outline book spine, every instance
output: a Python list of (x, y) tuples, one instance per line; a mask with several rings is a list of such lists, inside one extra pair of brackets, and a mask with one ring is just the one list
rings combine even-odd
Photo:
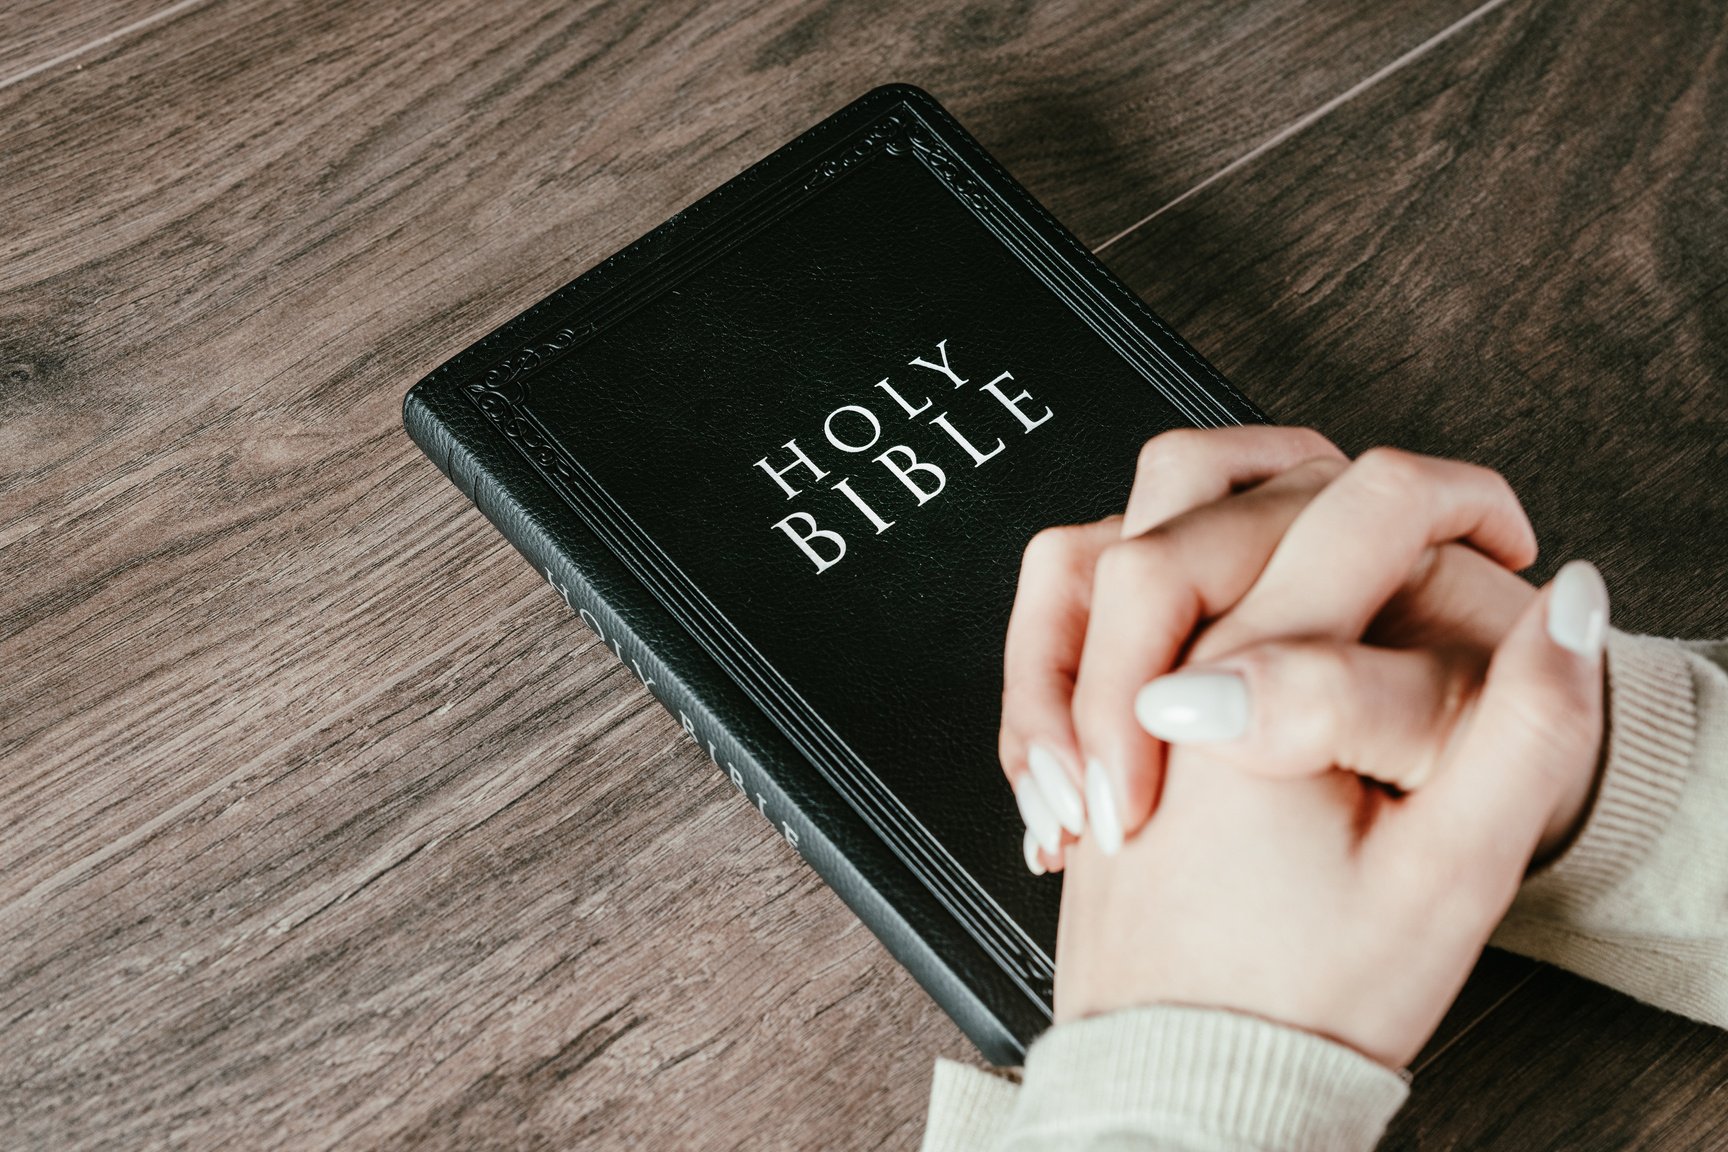
[[(721, 772), (879, 938), (994, 1064), (1018, 1064), (1030, 1039), (1048, 1023), (1048, 1016), (1020, 995), (863, 822), (807, 765), (794, 770), (797, 753), (760, 717), (750, 718), (746, 700), (600, 540), (570, 523), (568, 517), (535, 514), (555, 497), (524, 458), (460, 398), (427, 382), (410, 392), (404, 402), (404, 426), (422, 450), (516, 548), (639, 681), (652, 693)], [(718, 706), (711, 697), (730, 694), (738, 696)]]

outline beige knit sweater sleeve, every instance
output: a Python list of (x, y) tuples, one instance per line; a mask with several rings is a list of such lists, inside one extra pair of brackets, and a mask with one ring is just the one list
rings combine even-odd
[[(1603, 777), (1586, 826), (1560, 858), (1527, 882), (1492, 943), (1570, 969), (1666, 1009), (1728, 1027), (1728, 643), (1691, 644), (1613, 633), (1609, 646), (1609, 733)], [(1022, 1083), (944, 1060), (937, 1062), (923, 1152), (1290, 1152), (1371, 1150), (1408, 1093), (1404, 1077), (1348, 1049), (1302, 1032), (1222, 1011), (1155, 1005), (1054, 1027), (1030, 1048)]]
[(1615, 634), (1610, 649), (1610, 709), (1606, 767), (1588, 821), (1576, 842), (1550, 867), (1526, 882), (1492, 944), (1561, 966), (1660, 1007), (1721, 1027), (1728, 1027), (1728, 670), (1728, 642), (1693, 644)]

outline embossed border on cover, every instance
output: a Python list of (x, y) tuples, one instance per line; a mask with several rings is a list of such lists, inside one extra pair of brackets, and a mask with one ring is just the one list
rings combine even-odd
[[(1054, 961), (899, 803), (862, 761), (797, 696), (721, 614), (704, 610), (707, 601), (567, 452), (526, 406), (534, 380), (549, 366), (859, 167), (884, 156), (913, 156), (1067, 305), (1188, 419), (1203, 427), (1242, 422), (1220, 393), (1253, 408), (1024, 193), (1013, 202), (979, 175), (929, 119), (938, 118), (964, 141), (967, 134), (933, 102), (927, 111), (902, 98), (854, 131), (826, 154), (789, 177), (740, 192), (766, 165), (753, 167), (709, 198), (744, 195), (724, 214), (655, 255), (646, 266), (619, 271), (625, 278), (591, 303), (572, 305), (553, 330), (491, 362), (462, 385), (466, 394), (725, 669), (1034, 1000), (1049, 1008)], [(1019, 189), (979, 148), (979, 158), (1010, 192)], [(1168, 338), (1174, 353), (1146, 336), (1148, 325)], [(1029, 210), (1051, 227), (1041, 230), (1023, 217)], [(790, 148), (833, 125), (826, 121)], [(1069, 244), (1061, 249), (1051, 230)]]

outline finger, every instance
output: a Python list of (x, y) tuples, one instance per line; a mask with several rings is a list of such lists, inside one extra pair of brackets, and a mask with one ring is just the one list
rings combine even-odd
[(1171, 745), (1203, 746), (1207, 759), (1261, 775), (1287, 776), (1318, 775), (1340, 767), (1410, 792), (1425, 784), (1442, 757), (1462, 705), (1481, 676), (1481, 666), (1458, 649), (1388, 649), (1331, 641), (1289, 641), (1258, 644), (1216, 664), (1188, 668), (1150, 681), (1136, 696), (1135, 715), (1146, 732)]
[[(1318, 433), (1302, 428), (1248, 426), (1217, 429), (1180, 429), (1152, 438), (1142, 447), (1127, 515), (1094, 524), (1057, 527), (1037, 534), (1026, 549), (1006, 643), (1002, 718), (999, 734), (999, 758), (1025, 822), (1038, 822), (1047, 835), (1063, 842), (1085, 830), (1083, 776), (1071, 719), (1072, 694), (1089, 610), (1092, 569), (1102, 548), (1121, 535), (1139, 535), (1157, 524), (1319, 456), (1345, 463), (1344, 454)], [(1061, 853), (1052, 851), (1053, 871), (1061, 868)], [(1053, 832), (1045, 814), (1056, 817)]]
[(1250, 425), (1210, 429), (1183, 428), (1165, 432), (1147, 441), (1140, 451), (1133, 485), (1121, 523), (1122, 537), (1136, 536), (1183, 513), (1270, 478), (1311, 458), (1329, 458), (1345, 463), (1345, 455), (1327, 439), (1309, 428)]
[(1363, 638), (1367, 643), (1400, 648), (1439, 646), (1473, 648), (1483, 652), (1493, 652), (1538, 591), (1530, 583), (1465, 544), (1447, 543), (1426, 553), (1411, 575), (1368, 626)]
[(1069, 708), (1087, 623), (1096, 557), (1120, 535), (1117, 517), (1095, 523), (1046, 529), (1033, 537), (1025, 550), (1006, 637), (999, 756), (1028, 830), (1054, 855), (1065, 830), (1076, 836), (1085, 828), (1077, 746)]
[(1608, 620), (1608, 597), (1599, 573), (1585, 562), (1569, 563), (1530, 605), (1495, 652), (1485, 684), (1447, 770), (1403, 806), (1396, 838), (1408, 841), (1406, 850), (1423, 857), (1469, 861), (1469, 874), (1483, 880), (1502, 913), (1539, 844), (1571, 829), (1552, 827), (1557, 813), (1579, 814), (1593, 784), (1602, 736), (1603, 652)]
[(1455, 540), (1465, 541), (1508, 569), (1521, 569), (1535, 560), (1535, 534), (1508, 483), (1495, 472), (1477, 466), (1381, 448), (1364, 454), (1318, 496), (1294, 523), (1254, 587), (1196, 651), (1197, 659), (1213, 660), (1235, 647), (1278, 635), (1357, 639), (1377, 613), (1411, 576), (1431, 548)]
[(1155, 804), (1162, 771), (1162, 746), (1134, 722), (1133, 698), (1143, 683), (1171, 669), (1197, 625), (1232, 606), (1252, 585), (1280, 539), (1301, 510), (1342, 467), (1338, 462), (1318, 459), (1304, 463), (1253, 489), (1186, 513), (1145, 534), (1113, 544), (1099, 558), (1093, 582), (1092, 605), (1073, 696), (1074, 727), (1086, 762), (1086, 795), (1090, 825), (1105, 852), (1112, 852), (1144, 823)]

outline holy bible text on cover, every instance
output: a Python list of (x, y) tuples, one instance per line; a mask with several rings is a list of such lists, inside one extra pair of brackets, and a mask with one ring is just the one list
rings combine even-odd
[(1060, 879), (1026, 872), (1015, 802), (995, 760), (1003, 638), (1023, 545), (1040, 527), (1099, 518), (1122, 509), (1140, 444), (1169, 427), (1256, 422), (1260, 414), (1060, 226), (925, 92), (895, 85), (869, 93), (438, 368), (406, 395), (407, 431), (662, 702), (729, 779), (831, 885), (992, 1060), (1012, 1064), (1048, 1021)]

